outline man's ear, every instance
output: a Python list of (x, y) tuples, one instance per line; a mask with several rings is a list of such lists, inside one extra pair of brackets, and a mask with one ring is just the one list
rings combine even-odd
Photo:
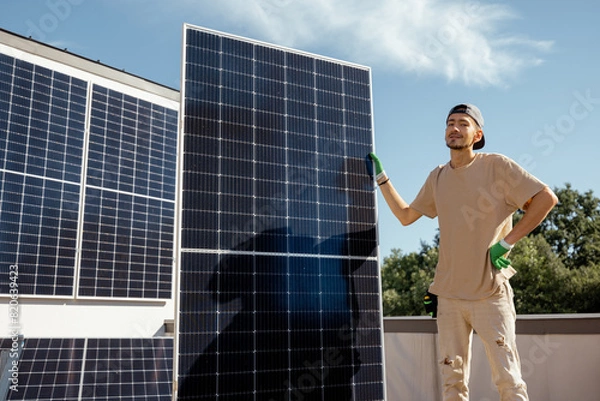
[(475, 136), (475, 140), (476, 139), (478, 140), (475, 142), (479, 142), (483, 136), (483, 132), (482, 129), (478, 129)]

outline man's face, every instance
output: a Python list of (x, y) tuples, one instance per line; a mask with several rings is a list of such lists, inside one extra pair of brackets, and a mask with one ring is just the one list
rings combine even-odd
[(451, 149), (460, 150), (469, 148), (476, 142), (480, 140), (483, 134), (481, 129), (469, 115), (462, 113), (457, 113), (449, 115), (448, 119), (445, 134), (446, 145)]

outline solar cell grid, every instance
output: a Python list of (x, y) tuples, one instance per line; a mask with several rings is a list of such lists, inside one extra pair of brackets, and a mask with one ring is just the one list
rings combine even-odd
[[(38, 339), (25, 339), (23, 350), (19, 362), (18, 391), (9, 391), (7, 400), (22, 401), (45, 401), (56, 400), (75, 401), (79, 400), (136, 401), (141, 399), (155, 401), (170, 401), (172, 396), (173, 338), (129, 339), (114, 339), (80, 338), (76, 339), (46, 338)], [(0, 339), (0, 348), (9, 350), (12, 346), (12, 339)]]
[(115, 90), (93, 85), (89, 151), (79, 294), (86, 297), (145, 298), (169, 298), (171, 293), (173, 232), (174, 228), (174, 202), (175, 196), (177, 119), (176, 112)]
[[(177, 158), (177, 111), (147, 100), (2, 53), (0, 60), (0, 171), (2, 178), (0, 201), (0, 260), (4, 271), (12, 264), (19, 264), (20, 295), (74, 296), (74, 288), (80, 287), (79, 295), (133, 298), (169, 298), (171, 294)], [(86, 114), (91, 109), (89, 143), (85, 143)], [(84, 229), (81, 253), (76, 253), (79, 228)], [(82, 268), (81, 283), (74, 283), (75, 270)], [(9, 293), (6, 281), (0, 287), (0, 293)], [(86, 212), (80, 228), (80, 207)], [(82, 181), (83, 166), (87, 165), (87, 177)], [(88, 106), (88, 84), (91, 89), (91, 101)], [(85, 203), (80, 205), (82, 190), (85, 194)], [(80, 264), (77, 259), (79, 255), (85, 255)]]
[[(79, 399), (79, 386), (84, 362), (84, 339), (26, 339), (19, 362), (19, 380), (18, 391), (9, 391), (7, 400), (58, 400), (75, 401)], [(10, 339), (2, 339), (2, 348), (10, 348)]]
[(171, 401), (172, 347), (172, 338), (154, 338), (152, 339), (88, 339), (86, 346), (86, 361), (82, 389), (83, 399), (104, 400), (115, 400), (132, 401), (141, 399), (156, 401)]
[[(383, 400), (383, 378), (380, 313), (379, 301), (378, 270), (365, 267), (377, 265), (375, 226), (375, 200), (364, 159), (372, 147), (370, 96), (370, 73), (364, 68), (189, 26), (186, 30), (183, 91), (184, 129), (180, 301), (179, 324), (179, 399), (280, 400), (364, 399)], [(322, 375), (310, 375), (312, 366)]]
[(88, 184), (137, 194), (174, 200), (174, 181), (176, 166), (176, 116), (174, 111), (163, 108), (118, 92), (94, 85), (90, 142), (90, 167), (88, 167)]
[(173, 227), (174, 223), (174, 205), (170, 202), (147, 198), (106, 190), (88, 188), (86, 196), (86, 209), (84, 219), (84, 230), (82, 248), (79, 294), (85, 296), (128, 298), (168, 298), (171, 292)]
[[(72, 296), (75, 258), (75, 246), (78, 214), (77, 207), (79, 199), (87, 85), (85, 81), (21, 60), (3, 54), (0, 61), (0, 127), (4, 127), (0, 136), (0, 172), (2, 179), (0, 201), (0, 257), (3, 271), (11, 264), (19, 264), (20, 295)], [(0, 292), (8, 294), (8, 286), (5, 281), (0, 287)]]

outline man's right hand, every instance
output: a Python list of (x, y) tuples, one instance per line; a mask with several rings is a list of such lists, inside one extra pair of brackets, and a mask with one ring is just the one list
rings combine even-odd
[(368, 154), (370, 158), (373, 162), (375, 166), (375, 169), (376, 179), (378, 183), (384, 179), (388, 177), (387, 176), (384, 170), (381, 162), (377, 156), (372, 152)]
[[(373, 153), (369, 153), (368, 156), (372, 161), (375, 167), (376, 179), (377, 183), (382, 190), (382, 193), (387, 203), (395, 217), (405, 226), (411, 224), (422, 216), (420, 212), (413, 208), (398, 194), (396, 190), (391, 184), (387, 184), (390, 180), (384, 170), (381, 162), (377, 156)], [(366, 158), (364, 162), (368, 162)]]

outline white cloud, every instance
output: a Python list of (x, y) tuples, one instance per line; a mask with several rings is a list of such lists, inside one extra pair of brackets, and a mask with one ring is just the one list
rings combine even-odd
[(194, 18), (202, 16), (201, 20), (216, 17), (229, 27), (237, 27), (237, 34), (250, 35), (258, 39), (286, 46), (323, 53), (370, 66), (410, 74), (442, 76), (451, 81), (461, 81), (469, 85), (488, 86), (504, 86), (517, 74), (526, 68), (538, 65), (542, 62), (541, 55), (552, 48), (553, 42), (527, 38), (521, 34), (502, 31), (502, 24), (517, 17), (514, 11), (506, 5), (452, 0), (378, 0), (374, 1), (356, 0), (234, 0), (206, 1), (180, 0), (191, 13), (188, 22), (195, 23)]

